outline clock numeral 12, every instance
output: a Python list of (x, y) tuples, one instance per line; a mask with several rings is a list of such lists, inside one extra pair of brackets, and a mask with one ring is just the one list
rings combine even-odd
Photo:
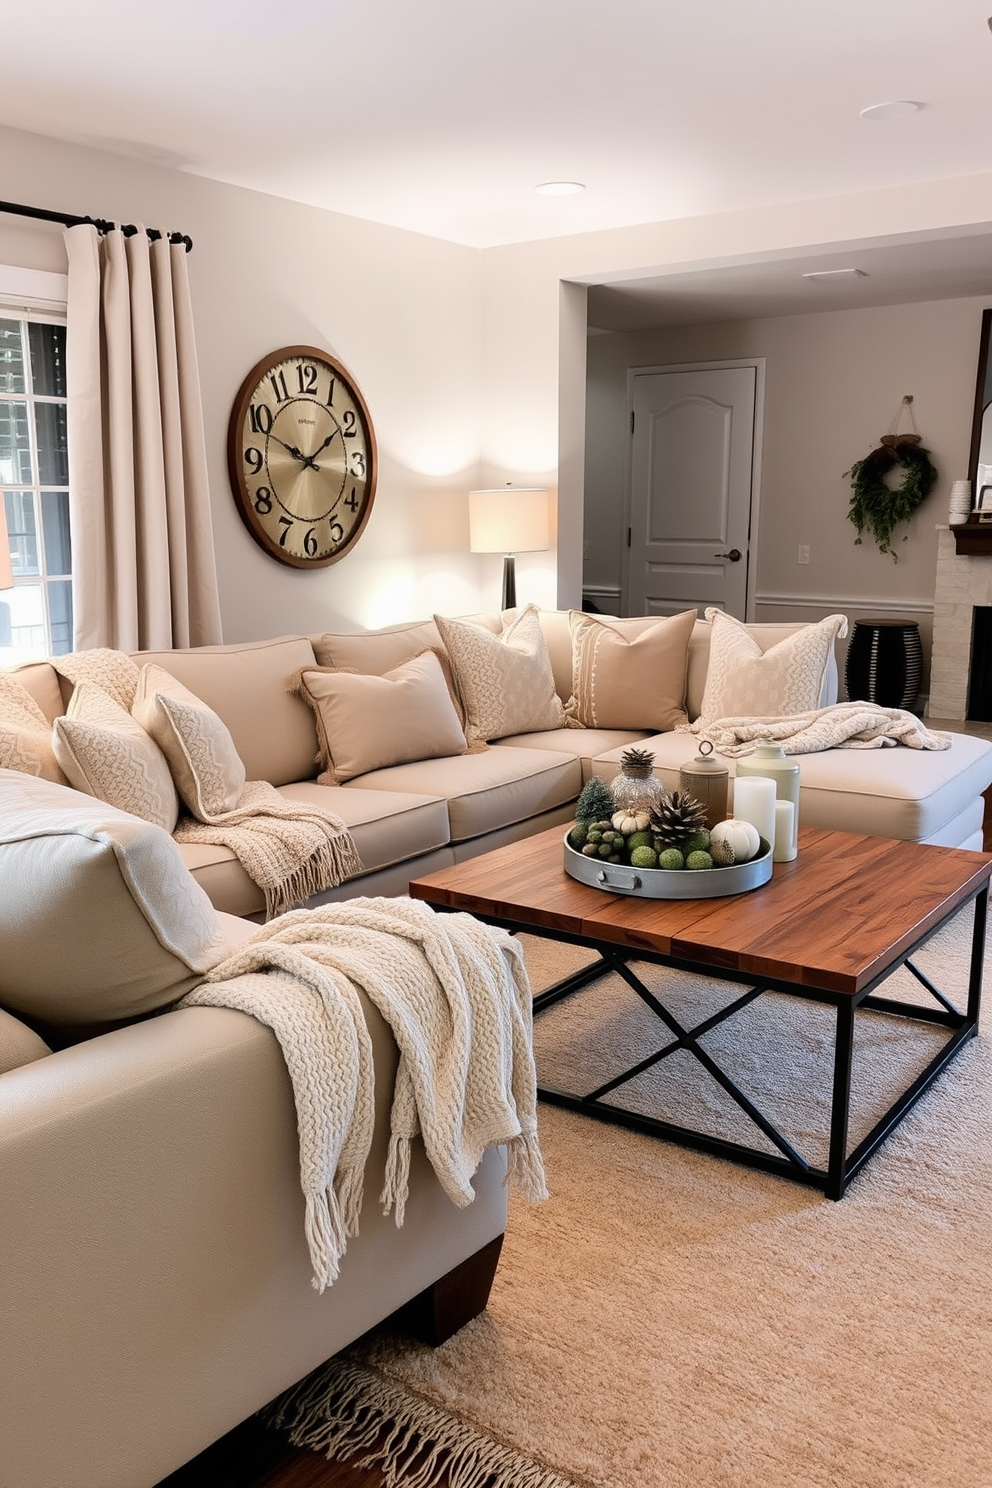
[(317, 369), (311, 364), (299, 364), (297, 368), (299, 393), (305, 395), (317, 395)]

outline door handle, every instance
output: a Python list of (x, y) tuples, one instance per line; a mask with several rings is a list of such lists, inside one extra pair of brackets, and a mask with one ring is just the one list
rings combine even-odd
[(719, 553), (713, 556), (720, 558), (724, 558), (734, 563), (739, 562), (742, 556), (741, 552), (737, 548), (733, 548), (726, 553)]

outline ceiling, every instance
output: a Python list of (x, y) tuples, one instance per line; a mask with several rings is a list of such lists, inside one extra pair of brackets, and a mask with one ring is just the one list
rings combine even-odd
[[(678, 0), (392, 0), (319, 0), (276, 7), (271, 0), (50, 0), (4, 8), (0, 122), (467, 245), (484, 247), (992, 171), (992, 46), (985, 0)], [(904, 288), (878, 286), (886, 251), (878, 249), (871, 277), (842, 288), (811, 285), (786, 266), (769, 263), (665, 279), (666, 311), (648, 310), (651, 287), (628, 283), (595, 292), (597, 323), (621, 328), (650, 314), (699, 319), (702, 295), (707, 315), (791, 313), (798, 309), (864, 303), (879, 293), (903, 299), (923, 260), (897, 267)], [(980, 294), (980, 248), (964, 240), (954, 252), (953, 272)], [(890, 99), (912, 99), (923, 106), (907, 119), (864, 121), (860, 109)], [(587, 190), (567, 197), (540, 197), (533, 187), (548, 180), (580, 180)]]

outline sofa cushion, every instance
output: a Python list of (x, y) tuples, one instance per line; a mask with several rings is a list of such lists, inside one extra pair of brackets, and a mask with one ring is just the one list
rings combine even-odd
[(414, 792), (442, 798), (446, 801), (451, 842), (469, 839), (573, 801), (582, 787), (581, 767), (576, 756), (535, 749), (495, 747), (483, 752), (439, 760), (427, 760), (373, 772), (352, 782), (350, 789)]
[(56, 757), (72, 787), (172, 832), (178, 819), (179, 803), (168, 762), (159, 747), (136, 719), (102, 688), (93, 683), (81, 682), (74, 689), (65, 714), (55, 720), (52, 731)]
[[(335, 789), (309, 781), (279, 787), (282, 797), (308, 805), (330, 805), (350, 829), (366, 875), (404, 860), (419, 857), (447, 845), (449, 838), (447, 806), (443, 800), (421, 794), (343, 787)], [(230, 849), (218, 845), (182, 844), (179, 850), (187, 867), (218, 909), (237, 915), (253, 915), (264, 909), (264, 896), (256, 884), (250, 879)]]
[(570, 728), (552, 730), (509, 736), (498, 741), (492, 748), (517, 748), (542, 749), (557, 753), (574, 754), (580, 762), (583, 784), (590, 778), (594, 759), (613, 750), (622, 750), (647, 737), (647, 731)]
[[(913, 750), (902, 746), (864, 750), (832, 749), (794, 757), (800, 769), (800, 825), (890, 837), (910, 841), (935, 841), (955, 845), (962, 839), (947, 835), (946, 828), (972, 806), (992, 783), (992, 743), (971, 735), (951, 733), (951, 749), (940, 751)], [(654, 772), (670, 790), (678, 786), (680, 767), (698, 753), (698, 736), (688, 733), (666, 733), (644, 739), (642, 747), (654, 753)], [(594, 774), (608, 781), (619, 771), (620, 748), (598, 757), (593, 763)], [(736, 759), (720, 756), (734, 778)]]
[(138, 721), (162, 751), (183, 802), (196, 819), (208, 821), (235, 809), (244, 791), (246, 772), (227, 727), (218, 714), (158, 665), (147, 664), (142, 667), (132, 711)]
[(49, 724), (64, 711), (65, 702), (72, 685), (67, 683), (64, 696), (59, 676), (49, 661), (44, 662), (26, 663), (11, 669), (9, 673), (31, 696), (38, 705)]
[(324, 669), (302, 670), (297, 683), (301, 694), (314, 711), (321, 754), (321, 783), (340, 783), (372, 770), (413, 760), (459, 754), (466, 749), (466, 741), (436, 652), (427, 650), (381, 675), (368, 675)]
[(313, 649), (305, 636), (291, 636), (263, 642), (204, 647), (187, 650), (135, 653), (138, 663), (157, 663), (220, 716), (229, 729), (249, 780), (265, 780), (275, 785), (314, 777), (317, 741), (312, 714), (304, 702), (289, 690), (292, 677), (304, 666), (314, 666)]
[(225, 954), (226, 942), (208, 899), (186, 870), (178, 848), (167, 832), (91, 797), (56, 784), (8, 771), (0, 774), (0, 1006), (58, 1028), (132, 1020), (176, 1000), (193, 987)]
[[(432, 618), (357, 632), (315, 634), (310, 638), (316, 660), (320, 665), (338, 669), (348, 669), (367, 674), (381, 675), (428, 649), (445, 650), (438, 627)], [(457, 617), (478, 625), (497, 636), (501, 630), (500, 615), (492, 613)]]
[(705, 614), (711, 625), (708, 670), (700, 708), (700, 718), (709, 719), (748, 716), (790, 716), (818, 708), (837, 637), (847, 634), (847, 618), (838, 614), (802, 627), (765, 650), (744, 623), (720, 610), (711, 607)]
[(14, 673), (0, 671), (0, 768), (10, 769), (64, 784), (67, 780), (54, 754), (50, 722), (33, 696)]
[(689, 642), (697, 616), (694, 609), (673, 616), (631, 620), (609, 619), (579, 611), (569, 612), (573, 649), (572, 695), (567, 708), (568, 719), (588, 728), (670, 730), (688, 721), (685, 706)]
[(508, 735), (559, 727), (563, 721), (563, 705), (555, 690), (553, 674), (536, 606), (530, 605), (504, 615), (499, 637), (479, 625), (455, 620), (438, 615), (434, 617), (446, 648), (465, 715), (465, 729), (468, 739), (491, 740)]
[(50, 1048), (39, 1035), (20, 1020), (4, 1010), (0, 1008), (0, 1074), (38, 1060), (51, 1052)]

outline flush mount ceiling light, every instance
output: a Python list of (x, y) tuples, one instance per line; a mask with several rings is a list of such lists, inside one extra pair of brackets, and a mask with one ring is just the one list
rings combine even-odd
[(806, 279), (821, 282), (843, 282), (870, 276), (866, 272), (856, 268), (839, 268), (839, 269), (804, 272), (801, 276)]
[(550, 181), (538, 185), (534, 188), (537, 193), (549, 196), (562, 196), (580, 193), (586, 189), (583, 183), (568, 181)]
[(919, 102), (904, 100), (893, 100), (872, 105), (860, 110), (860, 117), (867, 120), (878, 121), (886, 121), (904, 118), (920, 110), (922, 106)]

